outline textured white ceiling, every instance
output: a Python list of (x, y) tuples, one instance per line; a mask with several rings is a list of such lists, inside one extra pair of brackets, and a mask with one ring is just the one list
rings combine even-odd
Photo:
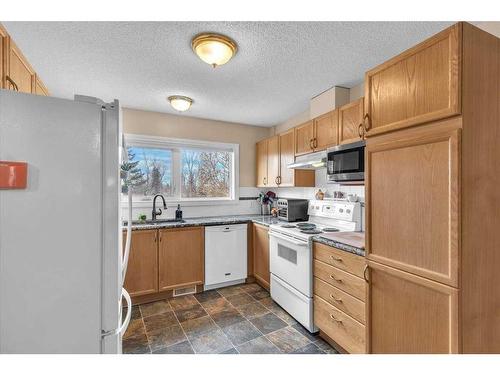
[[(310, 98), (335, 85), (350, 87), (362, 82), (365, 71), (369, 69), (451, 24), (449, 22), (176, 22), (3, 22), (7, 29), (54, 96), (72, 98), (75, 93), (94, 96), (107, 100), (118, 98), (125, 107), (172, 113), (177, 113), (166, 103), (166, 97), (175, 94), (185, 95), (194, 98), (194, 105), (185, 115), (204, 118), (264, 126), (273, 126), (308, 108)], [(232, 37), (238, 43), (238, 53), (228, 64), (214, 69), (191, 52), (190, 41), (195, 34), (205, 31), (220, 32)]]

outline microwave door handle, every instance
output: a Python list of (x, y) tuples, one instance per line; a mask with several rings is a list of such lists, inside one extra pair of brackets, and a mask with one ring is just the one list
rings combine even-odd
[(269, 235), (278, 239), (280, 239), (295, 245), (300, 246), (308, 246), (308, 242), (296, 241), (288, 237), (280, 235), (274, 232), (269, 232)]

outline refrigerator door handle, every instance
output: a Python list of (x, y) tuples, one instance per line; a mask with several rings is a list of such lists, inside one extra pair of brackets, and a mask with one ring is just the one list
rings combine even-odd
[(103, 337), (109, 336), (112, 335), (117, 335), (117, 334), (121, 336), (126, 330), (127, 329), (131, 319), (132, 307), (131, 298), (129, 294), (126, 290), (127, 289), (122, 288), (122, 295), (125, 299), (127, 304), (127, 314), (125, 318), (125, 319), (120, 327), (114, 330), (108, 331), (103, 331), (101, 335)]

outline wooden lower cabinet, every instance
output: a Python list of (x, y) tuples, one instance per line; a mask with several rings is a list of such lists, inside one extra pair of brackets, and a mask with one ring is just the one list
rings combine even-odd
[(253, 262), (254, 272), (254, 277), (259, 284), (268, 290), (270, 289), (270, 270), (269, 247), (269, 241), (268, 228), (264, 226), (255, 223), (252, 225), (253, 229), (253, 252), (254, 258)]
[(373, 262), (368, 262), (369, 270), (369, 284), (367, 303), (367, 325), (368, 331), (367, 352), (372, 353), (410, 353), (414, 354), (427, 353), (459, 353), (458, 298), (458, 290), (454, 288), (405, 272)]
[(159, 291), (163, 291), (197, 285), (204, 283), (204, 227), (188, 227), (190, 228), (159, 229), (159, 248), (158, 257), (159, 269), (158, 273), (159, 285)]
[[(158, 258), (157, 235), (157, 230), (136, 230), (132, 232), (131, 243), (131, 247), (124, 287), (129, 293), (131, 297), (135, 297), (158, 292)], [(125, 248), (126, 232), (123, 233), (123, 245)]]

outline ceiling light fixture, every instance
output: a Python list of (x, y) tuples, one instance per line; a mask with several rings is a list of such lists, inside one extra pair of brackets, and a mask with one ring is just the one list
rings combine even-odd
[(193, 51), (200, 59), (214, 67), (227, 63), (235, 54), (237, 50), (237, 45), (233, 40), (226, 36), (220, 34), (204, 33), (194, 37), (191, 43)]
[(187, 111), (191, 106), (193, 102), (194, 101), (190, 98), (185, 96), (175, 95), (174, 96), (170, 96), (169, 95), (168, 100), (173, 108), (178, 111), (181, 112)]

